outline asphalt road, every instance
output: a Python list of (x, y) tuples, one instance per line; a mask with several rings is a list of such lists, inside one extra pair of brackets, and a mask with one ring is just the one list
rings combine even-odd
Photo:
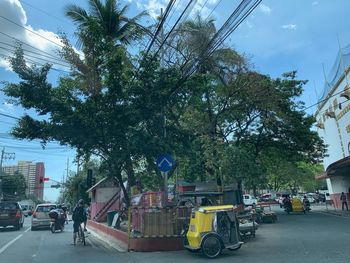
[[(258, 229), (256, 238), (249, 238), (239, 251), (232, 252), (227, 250), (218, 258), (210, 262), (231, 262), (258, 263), (262, 262), (275, 263), (331, 263), (341, 263), (350, 262), (350, 219), (312, 212), (306, 215), (300, 214), (285, 215), (284, 213), (279, 214), (279, 221), (275, 224), (264, 224)], [(90, 234), (87, 246), (78, 245), (74, 246), (70, 245), (72, 236), (72, 227), (70, 222), (64, 233), (53, 234), (47, 230), (33, 232), (29, 230), (28, 219), (25, 226), (21, 231), (0, 230), (0, 262), (18, 263), (23, 262), (67, 263), (90, 262), (136, 262), (140, 263), (147, 262), (153, 263), (162, 262), (202, 262), (207, 259), (199, 254), (192, 254), (186, 251), (149, 253), (125, 252), (119, 252), (95, 239)]]

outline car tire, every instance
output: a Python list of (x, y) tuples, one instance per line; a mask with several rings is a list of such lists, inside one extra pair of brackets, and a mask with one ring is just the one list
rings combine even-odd
[(14, 226), (15, 230), (20, 230), (21, 224), (19, 222), (18, 224)]

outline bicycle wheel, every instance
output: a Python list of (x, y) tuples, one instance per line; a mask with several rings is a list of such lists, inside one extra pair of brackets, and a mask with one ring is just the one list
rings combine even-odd
[(81, 240), (84, 246), (86, 245), (85, 235), (83, 230), (81, 226), (81, 224), (79, 228), (80, 236)]

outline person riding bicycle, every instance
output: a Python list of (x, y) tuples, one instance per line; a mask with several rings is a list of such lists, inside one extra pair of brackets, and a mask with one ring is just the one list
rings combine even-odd
[(87, 218), (86, 215), (84, 207), (84, 200), (82, 199), (80, 199), (77, 204), (73, 211), (72, 219), (73, 221), (73, 243), (71, 244), (75, 245), (76, 244), (77, 234), (79, 232), (79, 228), (82, 222), (83, 223), (84, 221), (84, 228), (86, 227), (85, 224)]

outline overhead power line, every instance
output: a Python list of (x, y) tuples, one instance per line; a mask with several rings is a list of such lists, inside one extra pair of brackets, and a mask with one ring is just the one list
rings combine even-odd
[(49, 17), (56, 19), (56, 20), (64, 23), (68, 25), (72, 25), (66, 21), (65, 21), (62, 19), (52, 14), (45, 11), (44, 10), (32, 5), (25, 1), (21, 0), (20, 1), (21, 3), (26, 5), (32, 8), (33, 9), (38, 11), (48, 16)]
[[(50, 59), (57, 60), (58, 62), (67, 63), (68, 66), (69, 64), (62, 59), (57, 58), (53, 56), (45, 55), (46, 54), (42, 52), (42, 53), (37, 52), (30, 50), (22, 48), (23, 51), (34, 54), (38, 55), (45, 58)], [(15, 45), (12, 45), (8, 43), (0, 41), (0, 44), (7, 46), (11, 48), (12, 48), (11, 51), (15, 51), (16, 47)]]
[(36, 46), (31, 45), (8, 34), (0, 31), (0, 35), (1, 34), (9, 38), (13, 39), (13, 40), (22, 44), (30, 47), (40, 52), (50, 56), (51, 57), (55, 59), (61, 60), (61, 58), (54, 56), (54, 55), (35, 47)]
[(158, 36), (159, 35), (168, 16), (170, 11), (173, 7), (176, 0), (170, 0), (168, 4), (164, 13), (160, 19), (158, 26), (156, 30), (156, 31), (151, 39), (149, 44), (146, 50), (144, 58), (145, 56), (146, 58), (153, 45)]
[(1, 15), (0, 14), (0, 18), (1, 18), (15, 25), (24, 29), (29, 32), (46, 40), (62, 48), (64, 47), (63, 45), (59, 44), (52, 40), (42, 35), (37, 33), (34, 31), (29, 29), (24, 26), (17, 23), (12, 20), (5, 17)]
[(212, 38), (205, 47), (200, 47), (203, 49), (200, 55), (197, 59), (191, 61), (191, 55), (188, 58), (182, 66), (183, 74), (183, 78), (182, 83), (198, 69), (200, 65), (212, 55), (227, 38), (232, 33), (259, 4), (263, 0), (242, 0), (238, 7), (233, 11), (229, 17)]
[(218, 2), (212, 10), (208, 15), (206, 18), (206, 20), (210, 18), (210, 17), (214, 12), (218, 6), (219, 6), (222, 1), (223, 0), (219, 0)]
[(20, 120), (20, 118), (6, 114), (2, 113), (0, 113), (1, 116), (3, 116), (14, 119), (19, 120)]
[[(61, 66), (67, 68), (71, 69), (70, 68), (70, 67), (61, 63), (50, 60), (45, 59), (40, 57), (29, 54), (25, 54), (22, 56), (27, 57), (28, 57), (36, 59), (42, 61), (46, 63), (48, 63)], [(10, 53), (11, 54), (3, 54), (1, 55), (10, 56), (13, 51), (15, 50), (13, 50), (8, 48), (2, 47), (0, 45), (0, 49), (1, 49)]]
[(174, 24), (170, 31), (167, 34), (165, 38), (161, 43), (158, 49), (155, 53), (153, 57), (153, 59), (157, 56), (160, 51), (179, 23), (180, 24), (183, 20), (187, 19), (187, 18), (191, 11), (197, 1), (198, 0), (190, 0), (189, 2)]

